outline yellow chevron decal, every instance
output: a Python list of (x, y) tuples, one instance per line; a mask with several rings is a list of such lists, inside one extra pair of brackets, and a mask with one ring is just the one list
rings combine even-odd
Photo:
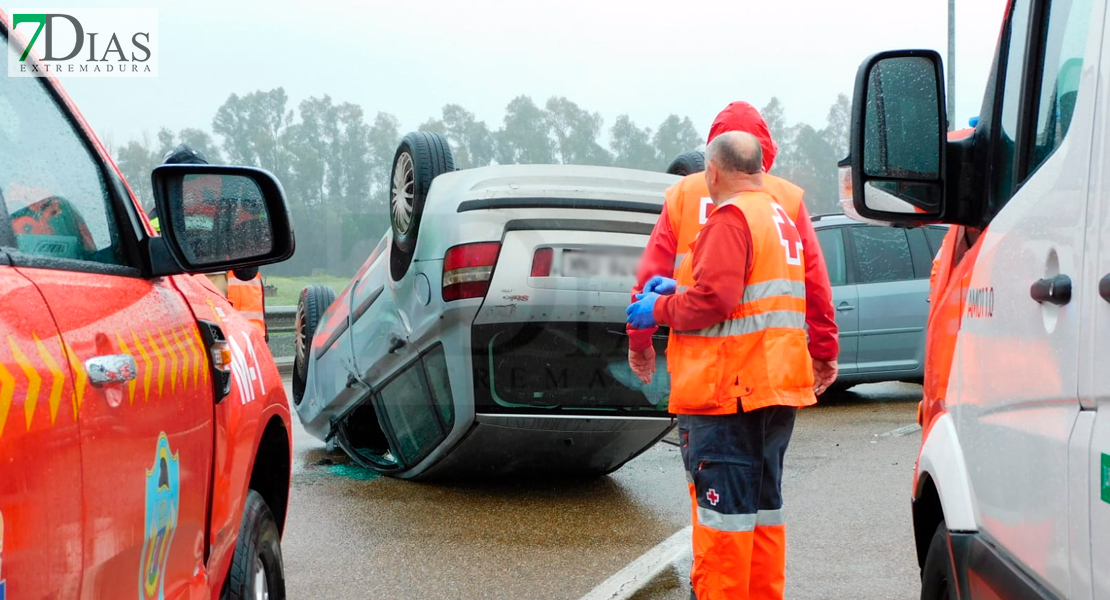
[(48, 398), (50, 413), (51, 425), (55, 425), (57, 412), (59, 407), (64, 384), (64, 374), (57, 362), (49, 352), (39, 338), (33, 334), (34, 339), (40, 355), (43, 359), (52, 377), (50, 397)]
[(202, 348), (199, 352), (196, 345), (197, 341), (195, 336), (197, 330), (194, 326), (191, 331), (182, 331), (183, 341), (192, 356), (194, 368), (193, 369), (193, 386), (196, 387), (200, 373), (203, 367), (201, 363), (202, 357)]
[[(128, 383), (129, 405), (133, 405), (137, 384), (137, 378), (132, 378)], [(122, 352), (129, 355), (133, 355), (121, 336), (117, 332), (117, 340)]]
[(143, 360), (144, 366), (143, 370), (144, 402), (149, 400), (152, 371), (152, 364), (149, 356), (133, 330), (131, 330), (132, 337), (140, 356)]
[(3, 431), (12, 402), (14, 393), (15, 381), (14, 376), (0, 362), (0, 437), (2, 437)]
[(218, 323), (223, 324), (223, 320), (219, 312), (218, 313), (214, 304), (211, 300), (206, 300), (207, 304), (208, 304), (212, 311), (213, 315)]
[(165, 353), (169, 355), (171, 363), (170, 369), (171, 389), (171, 393), (176, 393), (176, 384), (178, 373), (178, 359), (177, 355), (173, 350), (172, 344), (168, 342), (164, 331), (159, 331), (159, 336), (161, 340)]
[(162, 351), (156, 343), (152, 335), (148, 332), (147, 334), (148, 342), (158, 363), (158, 391), (160, 400), (164, 394), (165, 368), (165, 360)]
[(81, 363), (72, 347), (68, 343), (63, 340), (63, 349), (65, 353), (74, 378), (74, 398), (72, 403), (74, 411), (74, 417), (77, 418), (87, 385), (88, 377), (85, 367)]
[(200, 336), (199, 329), (194, 329), (193, 332), (196, 346), (198, 349), (201, 360), (200, 363), (201, 378), (203, 383), (207, 384), (209, 379), (209, 358), (202, 339)]
[(14, 357), (16, 362), (19, 366), (28, 381), (28, 388), (24, 403), (24, 408), (26, 420), (27, 430), (30, 429), (41, 386), (42, 381), (34, 366), (27, 358), (19, 348), (11, 336), (7, 336)]
[(175, 347), (181, 355), (183, 365), (181, 373), (182, 376), (183, 390), (188, 387), (188, 378), (191, 365), (189, 355), (185, 347), (183, 347), (181, 339), (178, 333), (177, 329), (171, 329), (170, 331)]

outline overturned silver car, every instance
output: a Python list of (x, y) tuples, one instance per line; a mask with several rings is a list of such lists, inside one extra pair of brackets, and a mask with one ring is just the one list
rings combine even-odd
[(662, 207), (664, 191), (677, 176), (629, 169), (560, 165), (491, 166), (455, 172), (448, 142), (436, 134), (417, 132), (405, 136), (394, 158), (391, 201), (392, 225), (350, 284), (338, 295), (322, 285), (305, 288), (298, 303), (294, 396), (297, 412), (309, 434), (335, 443), (363, 466), (401, 478), (554, 473), (597, 475), (612, 472), (659, 440), (674, 424), (666, 411), (669, 382), (664, 361), (665, 331), (657, 335), (658, 368), (652, 384), (645, 386), (628, 369), (625, 312), (640, 255)]

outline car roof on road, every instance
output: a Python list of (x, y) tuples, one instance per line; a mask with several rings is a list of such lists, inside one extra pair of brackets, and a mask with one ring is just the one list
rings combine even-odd
[(681, 178), (664, 173), (624, 168), (574, 165), (498, 165), (457, 171), (441, 175), (435, 180), (430, 198), (433, 202), (457, 202), (476, 199), (509, 198), (559, 198), (662, 203), (665, 190)]

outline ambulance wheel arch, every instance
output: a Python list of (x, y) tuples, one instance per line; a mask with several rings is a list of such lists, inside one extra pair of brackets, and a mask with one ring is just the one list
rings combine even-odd
[(948, 531), (957, 532), (973, 532), (978, 530), (974, 500), (971, 490), (963, 453), (952, 416), (943, 412), (926, 431), (926, 438), (919, 455), (913, 499), (913, 515), (914, 531), (919, 563), (924, 566), (931, 541), (938, 525), (944, 522)]

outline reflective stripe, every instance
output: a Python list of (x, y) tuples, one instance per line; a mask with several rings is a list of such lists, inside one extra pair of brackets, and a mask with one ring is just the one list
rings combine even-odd
[(674, 270), (677, 271), (680, 266), (686, 255), (685, 253), (679, 253), (681, 254), (676, 254), (674, 264)]
[(784, 524), (784, 519), (783, 508), (770, 510), (758, 510), (756, 521), (756, 526), (779, 526)]
[(694, 479), (692, 475), (689, 471), (685, 471), (686, 479), (689, 484), (693, 484), (695, 483)]
[(745, 335), (755, 333), (771, 328), (803, 328), (805, 321), (804, 313), (793, 311), (769, 311), (769, 312), (732, 319), (698, 330), (677, 332), (683, 335), (705, 337), (725, 337)]
[(805, 300), (805, 283), (801, 281), (795, 281), (788, 279), (775, 279), (754, 284), (746, 285), (743, 297), (743, 302), (745, 303), (769, 297), (780, 296), (788, 296)]
[(263, 312), (243, 311), (238, 311), (241, 315), (249, 319), (265, 320), (265, 316)]
[[(746, 286), (743, 296), (742, 302), (747, 303), (770, 297), (785, 296), (805, 300), (805, 283), (786, 279), (776, 279)], [(676, 293), (685, 293), (691, 286), (680, 285), (676, 287)]]
[(749, 532), (754, 530), (757, 518), (757, 514), (723, 514), (709, 508), (697, 506), (697, 519), (699, 525), (725, 532)]

